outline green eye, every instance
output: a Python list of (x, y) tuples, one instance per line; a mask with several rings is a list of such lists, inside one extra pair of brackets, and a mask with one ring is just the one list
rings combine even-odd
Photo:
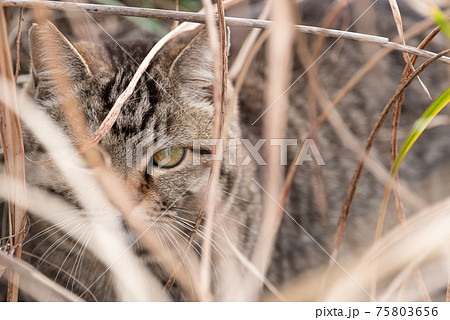
[(168, 168), (172, 168), (178, 166), (184, 159), (186, 152), (186, 148), (182, 147), (175, 147), (173, 148), (169, 148), (163, 149), (157, 152), (153, 156), (153, 165), (158, 167), (167, 169)]

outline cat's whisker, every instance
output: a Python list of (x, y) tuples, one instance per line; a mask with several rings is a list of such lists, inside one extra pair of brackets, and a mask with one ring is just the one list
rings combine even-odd
[[(47, 260), (49, 255), (55, 251), (58, 247), (68, 239), (70, 239), (70, 237), (68, 234), (64, 234), (64, 235), (60, 237), (47, 248), (41, 256), (41, 257), (38, 261), (35, 266), (36, 269), (39, 269), (42, 264), (43, 261)], [(34, 249), (33, 252), (31, 253), (34, 253)]]
[[(201, 256), (201, 251), (199, 251), (199, 248), (201, 248), (201, 245), (194, 239), (192, 243), (189, 242), (189, 235), (188, 235), (183, 231), (171, 223), (169, 224), (168, 224), (165, 226), (173, 230), (173, 232), (174, 232), (179, 235), (181, 240), (188, 246), (194, 250), (197, 254), (200, 258)], [(186, 248), (185, 246), (185, 248), (184, 251)]]
[[(178, 219), (178, 222), (182, 222), (189, 231), (193, 231), (194, 230), (195, 222), (193, 222), (187, 219), (185, 219), (181, 217), (177, 217), (174, 219)], [(198, 232), (204, 233), (200, 230), (202, 229), (206, 229), (206, 227), (202, 225), (200, 225), (199, 228)], [(212, 229), (213, 234), (220, 238), (222, 237), (218, 234), (218, 233), (213, 230)], [(219, 225), (218, 224), (214, 222), (214, 227), (219, 227)]]
[(56, 241), (43, 253), (41, 258), (38, 262), (36, 266), (36, 269), (40, 269), (39, 268), (42, 264), (42, 260), (46, 259), (60, 246), (66, 241), (69, 239), (73, 242), (73, 239), (71, 238), (71, 234), (73, 231), (77, 231), (81, 228), (87, 224), (83, 223), (78, 223), (76, 227), (73, 228), (67, 233), (62, 236)]
[[(88, 233), (88, 236), (84, 240), (79, 251), (78, 251), (76, 255), (75, 260), (70, 271), (70, 273), (75, 279), (76, 277), (76, 275), (79, 261), (85, 249), (85, 245), (91, 235), (91, 233)], [(71, 279), (69, 278), (66, 284), (65, 288), (68, 289), (70, 282)], [(74, 285), (74, 281), (72, 281), (72, 285), (71, 290), (73, 292)]]
[[(97, 298), (92, 291), (87, 288), (87, 286), (78, 279), (65, 270), (63, 269), (62, 268), (62, 272), (66, 274), (68, 276), (69, 280), (72, 280), (78, 284), (84, 289), (86, 289), (86, 292), (90, 294), (94, 301), (98, 302), (98, 300)], [(30, 252), (24, 250), (22, 253), (27, 256), (34, 258), (39, 259), (39, 257), (35, 255)], [(54, 264), (47, 260), (44, 260), (44, 262), (54, 268), (58, 268), (58, 266)]]
[[(61, 232), (61, 228), (69, 228), (72, 224), (77, 222), (76, 219), (68, 219), (65, 221), (63, 221), (51, 227), (47, 228), (48, 230), (40, 235), (39, 237), (36, 237), (36, 239), (48, 233), (53, 232), (43, 239), (33, 248), (32, 253), (33, 253), (46, 241), (56, 234), (60, 232)], [(29, 242), (33, 241), (30, 238)]]
[[(71, 291), (73, 292), (75, 284), (75, 279), (77, 279), (78, 275), (78, 273), (81, 273), (82, 263), (87, 249), (87, 245), (90, 240), (92, 236), (92, 232), (91, 230), (86, 238), (83, 243), (78, 253), (75, 261), (70, 272), (73, 276), (72, 283)], [(67, 283), (66, 287), (67, 289), (70, 283), (70, 278)]]
[[(169, 241), (170, 241), (177, 253), (179, 258), (183, 264), (186, 270), (188, 270), (188, 267), (185, 262), (185, 259), (183, 259), (184, 255), (183, 256), (184, 249), (179, 243), (175, 236), (170, 231), (167, 227), (167, 224), (161, 225), (161, 227), (163, 231), (167, 236)], [(189, 257), (190, 256), (185, 257), (187, 258), (188, 262), (191, 267), (192, 273), (196, 276), (195, 270)], [(171, 239), (172, 237), (173, 241)]]
[[(219, 212), (217, 212), (214, 214), (221, 218), (224, 218), (233, 222), (248, 230), (254, 234), (257, 234), (257, 232), (244, 224), (241, 222), (229, 216)], [(178, 211), (184, 213), (196, 216), (198, 215), (198, 212), (186, 210), (178, 207), (172, 207), (171, 209), (175, 210), (173, 211)], [(206, 221), (209, 218), (204, 216), (201, 218)]]
[[(223, 255), (225, 251), (221, 248), (219, 244), (213, 239), (207, 239), (204, 232), (199, 229), (198, 231), (197, 229), (197, 233), (200, 237), (202, 239), (208, 242), (224, 260), (226, 260)], [(187, 229), (193, 232), (194, 228), (190, 226), (185, 224), (184, 221), (180, 221), (174, 220), (174, 222)], [(212, 234), (218, 237), (221, 237), (218, 233), (213, 230), (212, 229)]]
[[(160, 229), (167, 237), (167, 239), (172, 245), (176, 250), (183, 265), (186, 270), (188, 270), (184, 257), (179, 251), (178, 249), (173, 242), (169, 237), (170, 232), (167, 232), (164, 227)], [(195, 293), (193, 289), (194, 288), (192, 284), (192, 278), (190, 277), (188, 277), (188, 279), (190, 283), (191, 293), (193, 297)], [(198, 278), (196, 273), (193, 269), (191, 274), (192, 274), (196, 276), (198, 282)], [(192, 267), (192, 264), (188, 256), (187, 258), (189, 262), (189, 263)], [(176, 270), (175, 268), (174, 266), (174, 270)], [(160, 226), (163, 227), (163, 225)]]
[[(89, 230), (85, 230), (84, 232), (80, 234), (80, 236), (72, 247), (67, 254), (65, 258), (62, 262), (60, 267), (54, 279), (54, 281), (55, 283), (64, 265), (69, 258), (72, 253), (86, 234), (89, 234)], [(84, 227), (86, 225), (85, 223)]]
[[(175, 218), (184, 223), (186, 223), (186, 227), (188, 227), (189, 231), (193, 231), (194, 229), (195, 223), (187, 219), (178, 216)], [(214, 230), (211, 230), (212, 234), (218, 237), (219, 239), (224, 240), (223, 236), (219, 234)], [(206, 227), (200, 224), (198, 232), (204, 233), (202, 230), (206, 229)], [(221, 229), (219, 228), (223, 227), (221, 226), (215, 222), (213, 224), (215, 228)]]
[[(185, 244), (189, 244), (189, 235), (174, 225), (169, 223), (165, 226), (167, 226), (172, 229), (173, 229), (173, 231), (179, 234), (182, 240), (183, 240), (187, 243)], [(199, 256), (201, 256), (201, 252), (196, 247), (201, 248), (201, 245), (194, 239), (192, 244), (190, 244), (190, 245)]]
[[(74, 221), (77, 219), (75, 218), (69, 218), (66, 220), (50, 226), (40, 231), (25, 241), (22, 245), (24, 246), (30, 242), (56, 229), (59, 230), (59, 227), (66, 225), (69, 225), (69, 223)], [(34, 226), (37, 222), (36, 222), (32, 224), (31, 223), (30, 227)], [(34, 247), (37, 248), (40, 244), (40, 243)], [(43, 241), (47, 240), (47, 238), (46, 237)]]
[(245, 202), (250, 203), (251, 203), (251, 201), (240, 197), (228, 192), (224, 190), (221, 190), (226, 194), (232, 196), (232, 197)]
[[(71, 209), (69, 210), (62, 210), (62, 211), (52, 215), (49, 215), (49, 217), (54, 217), (67, 216), (67, 214), (75, 214), (79, 211), (81, 210), (77, 209)], [(30, 224), (30, 227), (34, 226), (39, 223), (41, 222), (45, 222), (47, 220), (43, 218), (39, 218), (34, 221), (34, 222)], [(72, 218), (71, 216), (70, 218)]]
[[(167, 251), (168, 252), (170, 251), (170, 247), (168, 243), (167, 242), (166, 237), (164, 232), (159, 225), (157, 227), (155, 224), (155, 230), (157, 234), (159, 240), (161, 243), (161, 239), (163, 245)], [(173, 260), (171, 259), (172, 268), (175, 268), (175, 265)]]
[[(189, 236), (179, 228), (172, 224), (167, 224), (166, 227), (168, 227), (178, 234), (182, 240), (186, 242), (186, 244), (190, 246), (197, 253), (200, 258), (201, 256), (201, 252), (194, 245), (189, 243)], [(210, 256), (209, 260), (213, 270), (212, 274), (214, 278), (217, 278), (216, 273), (217, 275), (217, 271), (216, 269), (213, 261)], [(194, 238), (193, 243), (196, 244), (200, 249), (201, 247), (201, 246)]]

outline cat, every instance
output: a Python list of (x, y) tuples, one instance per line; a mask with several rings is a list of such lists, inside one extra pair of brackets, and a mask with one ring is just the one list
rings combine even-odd
[[(146, 212), (151, 223), (163, 216), (155, 225), (168, 245), (180, 250), (184, 244), (175, 244), (169, 233), (181, 235), (186, 243), (201, 206), (209, 174), (211, 147), (204, 143), (198, 149), (192, 148), (192, 142), (211, 138), (213, 119), (213, 85), (212, 60), (207, 33), (203, 31), (187, 43), (169, 43), (157, 54), (139, 81), (134, 93), (124, 105), (113, 127), (97, 145), (103, 160), (124, 182), (128, 191)], [(336, 225), (350, 180), (358, 159), (338, 137), (330, 124), (325, 123), (314, 138), (318, 153), (300, 166), (280, 228), (267, 274), (268, 282), (281, 287), (305, 272), (323, 265), (328, 261)], [(121, 42), (109, 41), (101, 43), (71, 42), (50, 23), (32, 26), (30, 33), (33, 80), (28, 91), (51, 118), (76, 143), (76, 137), (72, 136), (49, 73), (56, 63), (53, 59), (61, 59), (73, 84), (70, 89), (87, 121), (87, 132), (93, 134), (130, 81), (139, 64), (158, 39), (132, 40)], [(239, 96), (239, 105), (230, 117), (225, 136), (224, 160), (236, 156), (238, 166), (226, 160), (222, 162), (217, 193), (220, 205), (217, 215), (226, 221), (238, 250), (250, 259), (256, 242), (261, 221), (263, 191), (259, 184), (264, 170), (252, 157), (249, 165), (240, 165), (252, 153), (239, 142), (236, 151), (230, 148), (231, 141), (246, 139), (253, 145), (262, 137), (262, 120), (252, 124), (263, 112), (265, 106), (266, 74), (265, 56), (263, 48), (252, 64)], [(34, 216), (32, 203), (29, 208), (32, 226), (23, 250), (33, 254), (33, 258), (24, 257), (46, 275), (85, 300), (113, 301), (118, 299), (117, 289), (113, 285), (113, 276), (105, 264), (98, 260), (95, 253), (84, 249), (84, 242), (72, 239), (47, 222)], [(397, 87), (405, 63), (401, 53), (395, 52), (387, 56), (345, 97), (337, 108), (345, 123), (363, 146), (382, 109)], [(431, 202), (445, 196), (450, 182), (447, 175), (441, 174), (433, 182), (442, 193), (423, 194), (423, 184), (432, 168), (440, 168), (449, 162), (450, 144), (445, 138), (449, 132), (448, 126), (439, 126), (425, 132), (406, 159), (399, 176)], [(342, 251), (354, 254), (361, 251), (372, 242), (384, 185), (369, 172), (364, 171), (351, 209)], [(349, 41), (328, 39), (324, 48), (330, 48), (317, 62), (318, 74), (328, 96), (332, 97), (368, 59), (374, 47)], [(43, 165), (27, 162), (26, 173), (28, 184), (41, 189), (82, 211), (83, 203), (69, 185), (55, 164)], [(288, 91), (290, 104), (286, 137), (296, 139), (301, 146), (309, 134), (307, 81), (303, 77)], [(419, 83), (413, 83), (406, 95), (401, 117), (401, 128), (409, 128), (430, 103)], [(379, 35), (395, 39), (396, 29), (387, 3), (376, 3), (361, 21), (372, 21)], [(132, 246), (134, 252), (164, 287), (171, 275), (139, 241)], [(332, 1), (303, 1), (300, 6), (301, 23), (319, 25)], [(434, 98), (447, 87), (446, 70), (442, 64), (437, 63), (420, 76)], [(48, 153), (25, 124), (24, 129), (25, 152), (28, 158), (38, 161), (49, 159)], [(147, 166), (137, 167), (138, 160), (127, 163), (128, 145), (135, 153), (141, 141), (152, 150)], [(389, 135), (380, 134), (373, 153), (389, 168)], [(220, 277), (221, 252), (219, 234), (214, 236), (212, 262), (218, 267), (212, 269), (214, 279)], [(175, 282), (168, 295), (174, 300), (189, 300), (193, 298)], [(405, 28), (420, 19), (419, 15), (402, 6)], [(305, 70), (296, 53), (292, 73), (292, 81), (296, 80)], [(203, 245), (206, 217), (193, 245), (199, 254)], [(132, 245), (138, 236), (132, 233), (126, 221), (122, 221), (122, 230)], [(360, 15), (363, 4), (350, 5), (349, 10), (353, 21)], [(294, 160), (295, 147), (288, 147), (287, 164)], [(213, 279), (213, 294), (219, 297), (226, 296), (222, 288), (215, 287)], [(322, 187), (325, 196), (326, 210), (318, 196)], [(61, 271), (66, 265), (73, 277)], [(196, 157), (201, 160), (201, 165), (192, 165)], [(50, 45), (56, 52), (50, 53), (44, 49)], [(318, 176), (319, 158), (324, 161)], [(441, 37), (438, 47), (446, 49)], [(388, 132), (389, 118), (382, 130)], [(232, 38), (237, 36), (240, 31), (232, 30)], [(415, 212), (406, 207), (407, 215)], [(315, 40), (307, 36), (308, 44)], [(407, 137), (401, 133), (400, 142)]]
[[(171, 217), (178, 223), (159, 220), (162, 226), (169, 224), (171, 232), (186, 234), (194, 227), (209, 173), (209, 168), (203, 157), (211, 152), (207, 145), (198, 150), (192, 150), (192, 140), (211, 138), (212, 126), (212, 78), (210, 70), (212, 59), (204, 31), (187, 45), (167, 45), (154, 59), (146, 72), (140, 80), (132, 98), (123, 106), (120, 117), (99, 144), (102, 153), (119, 177), (125, 181), (131, 193), (149, 213), (151, 221), (156, 221), (162, 212)], [(80, 43), (71, 44), (52, 24), (34, 25), (30, 30), (30, 37), (34, 83), (31, 93), (53, 120), (68, 128), (47, 69), (55, 66), (50, 53), (43, 50), (45, 42), (57, 50), (57, 54), (69, 68), (68, 72), (74, 80), (74, 93), (88, 121), (90, 131), (96, 130), (137, 69), (138, 65), (156, 41), (130, 41), (123, 43), (110, 42), (99, 45)], [(255, 217), (260, 210), (259, 193), (254, 189), (245, 187), (239, 182), (252, 176), (252, 169), (223, 164), (219, 184), (222, 213), (237, 224), (247, 226), (238, 233), (241, 252), (249, 253), (255, 235), (250, 236), (257, 227), (259, 218)], [(54, 265), (76, 265), (79, 257), (75, 254), (67, 255), (73, 243), (58, 245), (61, 234), (40, 235), (33, 230), (42, 230), (49, 226), (39, 226), (39, 222), (31, 228), (30, 239), (25, 247)], [(76, 194), (68, 187), (66, 182), (54, 177), (62, 175), (54, 165), (44, 166), (28, 163), (27, 173), (30, 184), (44, 189), (82, 208)], [(158, 152), (166, 150), (172, 146), (171, 153), (182, 153), (176, 164), (165, 165), (156, 164), (154, 154), (148, 165), (155, 168), (138, 169), (139, 161), (130, 167), (127, 163), (126, 145), (138, 137), (132, 147), (143, 141), (150, 147), (161, 148)], [(93, 284), (105, 269), (86, 252), (82, 269), (81, 282)], [(103, 300), (114, 300), (113, 292), (107, 275), (89, 290)], [(39, 270), (49, 269), (49, 277), (67, 285), (71, 280), (57, 268), (46, 266), (38, 260)], [(26, 143), (25, 152), (29, 158), (39, 160), (48, 157), (39, 144)], [(136, 245), (134, 250), (153, 271), (159, 268), (144, 246)], [(227, 138), (240, 138), (237, 114), (232, 116), (227, 134)], [(202, 165), (193, 166), (191, 161), (196, 152), (202, 154)], [(170, 275), (160, 270), (161, 281), (167, 281)], [(73, 291), (81, 295), (86, 289), (74, 287)], [(176, 296), (176, 290), (172, 288), (171, 293), (177, 300), (185, 297)], [(89, 294), (85, 293), (82, 297), (90, 300)], [(26, 140), (28, 136), (27, 130), (24, 135)], [(81, 247), (73, 252), (81, 252)], [(170, 237), (165, 241), (172, 241)]]

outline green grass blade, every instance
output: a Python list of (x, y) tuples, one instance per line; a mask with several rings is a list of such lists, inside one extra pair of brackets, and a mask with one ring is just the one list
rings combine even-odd
[(413, 145), (435, 116), (450, 102), (450, 86), (432, 103), (419, 119), (414, 126), (403, 145), (398, 157), (397, 158), (392, 169), (392, 175), (394, 175), (398, 170), (401, 163)]
[(432, 15), (434, 20), (441, 30), (446, 36), (450, 38), (450, 22), (449, 20), (441, 10), (437, 7), (437, 6), (433, 8)]
[[(132, 17), (124, 16), (125, 19), (130, 21), (142, 29), (154, 35), (161, 37), (167, 34), (168, 30), (160, 24), (159, 20), (155, 19), (136, 17)], [(94, 0), (94, 2), (105, 5), (124, 6), (126, 5), (118, 0)], [(147, 5), (143, 5), (140, 7), (152, 7)]]

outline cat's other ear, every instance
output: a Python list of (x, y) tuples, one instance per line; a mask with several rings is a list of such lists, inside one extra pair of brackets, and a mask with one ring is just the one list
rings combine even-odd
[[(201, 32), (188, 43), (178, 55), (175, 59), (170, 69), (170, 76), (173, 82), (180, 84), (183, 95), (191, 101), (194, 96), (201, 101), (211, 102), (213, 95), (214, 74), (213, 69), (213, 59), (209, 44), (209, 40), (206, 28), (204, 28)], [(230, 42), (228, 38), (228, 52), (230, 47)], [(228, 35), (230, 34), (230, 30), (228, 28)]]
[(69, 76), (74, 81), (84, 80), (91, 76), (91, 72), (88, 65), (85, 60), (68, 39), (50, 22), (40, 24), (33, 24), (29, 31), (29, 35), (33, 75), (36, 87), (41, 83), (58, 81), (58, 76)]

